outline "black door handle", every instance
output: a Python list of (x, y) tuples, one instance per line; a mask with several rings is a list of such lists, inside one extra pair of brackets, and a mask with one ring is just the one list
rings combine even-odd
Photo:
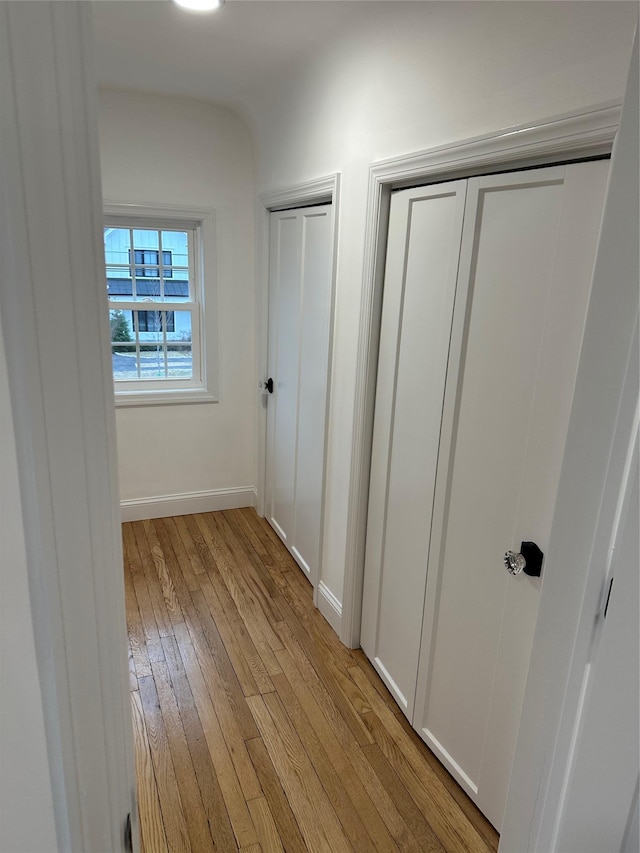
[(264, 381), (262, 388), (270, 394), (274, 393), (273, 392), (274, 386), (273, 380), (274, 379), (270, 378), (265, 382)]
[(541, 577), (542, 566), (544, 555), (536, 543), (529, 541), (523, 541), (521, 544), (521, 552), (526, 561), (524, 569), (524, 573), (533, 577)]

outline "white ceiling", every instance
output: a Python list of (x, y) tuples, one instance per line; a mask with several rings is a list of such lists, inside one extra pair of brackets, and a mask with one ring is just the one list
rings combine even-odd
[(358, 24), (372, 9), (368, 0), (228, 0), (223, 8), (211, 14), (192, 13), (179, 8), (169, 0), (93, 0), (96, 66), (99, 84), (104, 87), (136, 90), (202, 99), (243, 111), (258, 100), (265, 88), (274, 86), (293, 65), (310, 57), (333, 37)]

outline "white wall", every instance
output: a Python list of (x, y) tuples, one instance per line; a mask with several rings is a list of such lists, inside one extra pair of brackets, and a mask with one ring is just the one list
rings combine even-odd
[(149, 499), (167, 495), (251, 487), (255, 485), (255, 426), (256, 412), (253, 235), (253, 171), (250, 141), (242, 122), (230, 112), (201, 102), (113, 91), (100, 92), (100, 148), (104, 197), (110, 201), (214, 208), (216, 214), (217, 268), (205, 284), (205, 301), (217, 280), (219, 343), (219, 402), (117, 409), (117, 422), (120, 488), (122, 500)]
[(17, 460), (3, 341), (0, 333), (0, 539), (2, 546), (0, 564), (0, 850), (15, 853), (52, 853), (57, 847), (42, 700), (37, 665), (28, 585), (23, 520), (20, 502)]
[(352, 426), (368, 168), (372, 161), (413, 152), (623, 96), (637, 10), (636, 3), (543, 2), (399, 2), (391, 4), (372, 4), (368, 25), (333, 42), (253, 110), (258, 192), (287, 186), (337, 171), (342, 172), (336, 315), (323, 578), (332, 593), (342, 601)]

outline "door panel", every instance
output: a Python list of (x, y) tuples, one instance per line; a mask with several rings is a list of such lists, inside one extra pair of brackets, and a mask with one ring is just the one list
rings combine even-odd
[(456, 385), (446, 391), (455, 396), (452, 453), (439, 463), (439, 496), (445, 507), (442, 535), (430, 556), (415, 726), (498, 829), (501, 825), (538, 605), (539, 579), (508, 575), (502, 562), (505, 549), (520, 550), (521, 540), (534, 540), (545, 551), (548, 544), (609, 165), (603, 161), (470, 180), (465, 222), (474, 224), (464, 232), (460, 275), (469, 281), (463, 355)]
[(302, 212), (302, 300), (300, 321), (301, 331), (299, 364), (300, 374), (298, 397), (298, 420), (296, 482), (294, 555), (307, 575), (311, 577), (312, 567), (316, 569), (320, 545), (324, 452), (331, 301), (330, 278), (330, 262), (331, 222), (327, 207), (318, 212)]
[(331, 204), (308, 208), (271, 213), (270, 220), (269, 347), (269, 375), (274, 379), (274, 391), (267, 398), (267, 443), (266, 508), (267, 518), (314, 586), (320, 559), (324, 460), (331, 308)]
[[(470, 314), (453, 466), (446, 547), (434, 644), (448, 652), (434, 655), (424, 727), (455, 760), (474, 785), (478, 781), (493, 684), (489, 669), (497, 657), (500, 634), (500, 618), (487, 619), (487, 612), (501, 614), (508, 579), (501, 558), (516, 536), (519, 493), (522, 482), (533, 397), (542, 342), (541, 334), (550, 284), (563, 190), (562, 175), (533, 188), (507, 185), (503, 191), (471, 181), (469, 213), (476, 223), (471, 260)], [(513, 581), (523, 586), (533, 583), (523, 575)], [(468, 715), (469, 697), (473, 698), (474, 714)]]
[(412, 718), (430, 529), (428, 523), (432, 506), (445, 378), (459, 254), (465, 189), (464, 181), (436, 188), (424, 188), (397, 193), (392, 197), (387, 269), (383, 307), (373, 449), (366, 559), (362, 645), (405, 713)]
[[(609, 171), (609, 161), (567, 165), (564, 178), (564, 194), (555, 250), (552, 282), (547, 303), (537, 376), (531, 411), (526, 457), (523, 468), (514, 538), (502, 547), (518, 550), (522, 540), (533, 539), (546, 552), (550, 538), (586, 314)], [(491, 761), (483, 761), (478, 802), (480, 807), (500, 816), (493, 819), (501, 826), (524, 694), (538, 609), (540, 581), (528, 578), (530, 584), (507, 583), (507, 588), (502, 620), (501, 636), (485, 743), (485, 754), (498, 757)]]
[(272, 214), (271, 223), (272, 228), (271, 255), (272, 273), (270, 279), (270, 375), (274, 377), (275, 389), (268, 411), (268, 433), (271, 449), (268, 477), (269, 489), (268, 519), (286, 543), (294, 530), (295, 518), (295, 473), (300, 334), (300, 263), (301, 247), (299, 218), (293, 213)]

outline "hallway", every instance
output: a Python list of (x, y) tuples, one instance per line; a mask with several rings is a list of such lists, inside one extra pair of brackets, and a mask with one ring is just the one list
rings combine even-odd
[(312, 603), (310, 586), (271, 528), (251, 508), (123, 524), (125, 576), (141, 837), (144, 853), (226, 851), (383, 851), (496, 851), (498, 835), (414, 733), (361, 651), (344, 648)]

